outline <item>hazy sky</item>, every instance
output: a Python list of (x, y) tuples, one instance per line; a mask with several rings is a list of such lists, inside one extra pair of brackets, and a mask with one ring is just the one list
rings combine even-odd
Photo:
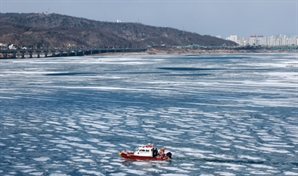
[(2, 13), (13, 12), (24, 13), (33, 12), (38, 13), (45, 12), (56, 13), (96, 20), (114, 22), (118, 19), (124, 22), (139, 22), (148, 25), (164, 27), (171, 27), (183, 30), (199, 33), (199, 34), (216, 36), (219, 35), (225, 38), (231, 34), (236, 34), (240, 37), (247, 37), (252, 34), (261, 34), (265, 36), (283, 34), (290, 36), (298, 34), (298, 0), (0, 0), (0, 10)]

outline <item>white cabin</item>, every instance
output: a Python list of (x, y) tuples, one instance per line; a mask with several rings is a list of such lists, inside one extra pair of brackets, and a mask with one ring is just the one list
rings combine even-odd
[(139, 156), (153, 157), (157, 154), (155, 154), (157, 151), (157, 149), (154, 149), (154, 145), (152, 144), (146, 144), (148, 145), (140, 146), (138, 147), (134, 153), (134, 155)]

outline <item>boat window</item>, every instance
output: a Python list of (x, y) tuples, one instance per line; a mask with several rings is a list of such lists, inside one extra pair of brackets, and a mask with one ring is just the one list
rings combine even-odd
[(146, 150), (146, 152), (149, 152), (149, 150)]

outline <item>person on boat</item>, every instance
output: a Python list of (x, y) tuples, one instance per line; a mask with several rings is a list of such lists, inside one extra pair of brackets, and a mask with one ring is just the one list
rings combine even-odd
[(166, 154), (164, 152), (166, 148), (160, 148), (160, 150), (158, 154), (158, 156), (162, 157)]

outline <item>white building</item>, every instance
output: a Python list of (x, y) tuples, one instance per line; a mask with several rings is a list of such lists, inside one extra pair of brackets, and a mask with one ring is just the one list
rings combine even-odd
[(294, 45), (298, 46), (298, 36), (293, 36), (290, 38), (288, 38), (288, 45)]
[(269, 36), (271, 37), (267, 37), (266, 44), (268, 46), (275, 46), (275, 40), (276, 40), (274, 36)]
[(251, 35), (248, 39), (248, 44), (251, 45), (257, 45), (256, 42), (257, 42), (256, 39), (256, 35)]
[(237, 35), (231, 35), (225, 39), (228, 40), (232, 41), (236, 43), (238, 43), (238, 39)]
[(262, 46), (266, 45), (266, 37), (265, 37), (262, 35), (257, 35), (256, 38), (256, 45), (258, 46)]
[(244, 46), (248, 45), (248, 40), (245, 38), (240, 38), (242, 39), (238, 39), (238, 43), (239, 45)]

